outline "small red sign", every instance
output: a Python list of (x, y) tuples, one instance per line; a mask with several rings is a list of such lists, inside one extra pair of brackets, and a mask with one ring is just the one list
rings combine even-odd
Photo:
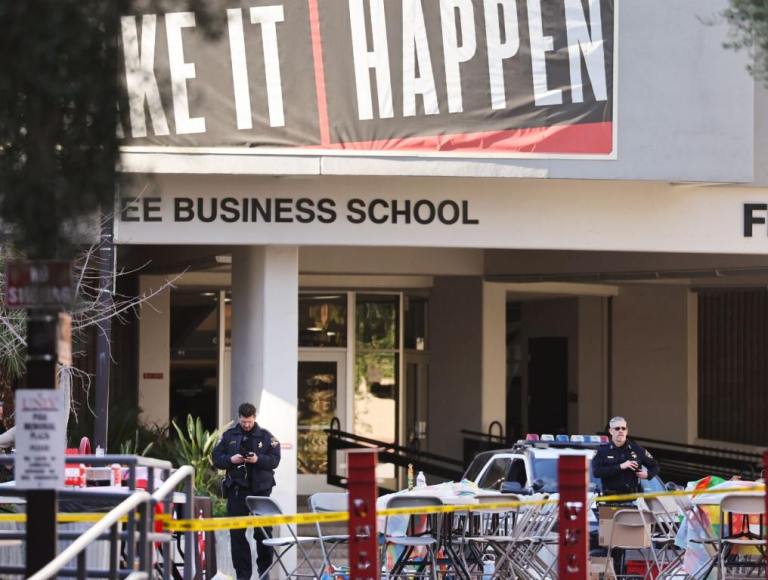
[(162, 380), (164, 376), (165, 375), (161, 372), (146, 372), (142, 374), (143, 379), (156, 380)]

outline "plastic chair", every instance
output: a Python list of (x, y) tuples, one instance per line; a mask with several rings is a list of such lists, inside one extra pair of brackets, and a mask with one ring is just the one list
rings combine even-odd
[[(718, 560), (720, 573), (720, 578), (768, 578), (768, 568), (766, 564), (765, 513), (765, 497), (763, 493), (757, 494), (734, 493), (725, 495), (721, 502), (720, 539), (720, 547)], [(753, 548), (760, 554), (756, 560), (751, 556), (738, 556), (731, 551), (736, 547)], [(749, 529), (749, 515), (760, 515), (759, 531), (756, 535)], [(736, 536), (733, 532), (733, 525), (735, 517), (741, 516), (746, 529)], [(733, 575), (726, 575), (728, 568), (736, 568), (740, 572)], [(758, 572), (762, 569), (762, 575), (756, 576), (752, 575), (753, 570)], [(725, 535), (726, 529), (725, 523), (727, 519), (729, 535)]]
[[(279, 564), (287, 577), (304, 577), (319, 578), (320, 576), (313, 566), (309, 556), (312, 548), (318, 541), (318, 537), (302, 536), (297, 536), (290, 526), (286, 526), (291, 536), (273, 537), (264, 530), (267, 539), (263, 540), (264, 545), (273, 548), (275, 557), (270, 567), (259, 576), (259, 580), (268, 579), (270, 570)], [(270, 497), (258, 496), (246, 496), (246, 503), (251, 513), (256, 516), (280, 516), (284, 515), (278, 503)], [(303, 558), (290, 573), (282, 560), (283, 556), (294, 547), (301, 552)], [(306, 562), (313, 574), (301, 574), (297, 571)], [(305, 550), (306, 545), (310, 546), (310, 553)]]
[[(384, 537), (382, 545), (382, 563), (386, 563), (386, 550), (389, 545), (401, 546), (403, 550), (391, 570), (387, 570), (385, 565), (384, 578), (394, 578), (399, 576), (418, 577), (425, 577), (424, 569), (429, 565), (430, 576), (433, 580), (437, 580), (437, 565), (435, 551), (437, 540), (429, 526), (426, 532), (418, 535), (413, 532), (413, 516), (420, 514), (416, 512), (411, 515), (406, 534), (402, 536), (389, 534), (390, 517), (385, 518)], [(387, 502), (387, 509), (408, 508), (415, 509), (426, 507), (443, 506), (442, 499), (432, 496), (394, 495)], [(417, 548), (425, 550), (429, 561), (425, 558), (419, 561), (410, 558)], [(417, 574), (404, 569), (409, 564), (417, 564)]]
[[(310, 511), (314, 513), (327, 512), (345, 512), (348, 508), (348, 492), (320, 492), (312, 495), (308, 498), (308, 504)], [(323, 564), (324, 571), (328, 571), (329, 568), (334, 571), (336, 570), (331, 561), (331, 555), (336, 548), (342, 544), (348, 543), (349, 539), (349, 534), (324, 534), (321, 523), (316, 522), (316, 528), (324, 563)]]
[[(652, 570), (651, 562), (646, 553), (649, 549), (653, 554), (651, 538), (648, 521), (649, 515), (641, 513), (639, 509), (622, 509), (615, 512), (612, 523), (608, 551), (609, 556), (615, 548), (627, 550), (639, 550), (643, 556), (646, 567), (644, 578), (648, 578)], [(606, 560), (605, 575), (609, 574), (610, 557)], [(610, 569), (613, 578), (625, 577), (628, 575), (617, 575), (614, 569)]]

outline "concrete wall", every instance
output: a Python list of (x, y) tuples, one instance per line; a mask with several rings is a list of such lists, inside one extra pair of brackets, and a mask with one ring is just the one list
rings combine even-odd
[(691, 299), (689, 291), (686, 287), (638, 284), (622, 286), (620, 295), (614, 299), (613, 318), (613, 414), (626, 416), (631, 432), (639, 436), (683, 442), (688, 441), (688, 410), (689, 382), (695, 380), (691, 375), (695, 370), (695, 358), (690, 353), (689, 330), (696, 310), (688, 307)]
[[(166, 289), (142, 305), (139, 316), (139, 344), (138, 367), (139, 389), (138, 404), (142, 411), (141, 419), (146, 423), (167, 424), (169, 416), (170, 400), (170, 289)], [(164, 284), (166, 278), (159, 276), (140, 276), (140, 290), (142, 294), (150, 293)]]
[(461, 459), (463, 454), (461, 429), (481, 430), (482, 410), (482, 305), (483, 287), (482, 280), (477, 277), (437, 277), (430, 297), (429, 312), (430, 359), (428, 440), (430, 452)]
[(755, 82), (754, 106), (755, 110), (754, 133), (754, 181), (756, 185), (763, 186), (768, 186), (768, 88), (761, 82)]
[(607, 387), (607, 357), (606, 298), (596, 297), (579, 297), (577, 309), (578, 321), (577, 338), (578, 362), (576, 391), (578, 395), (578, 415), (574, 430), (582, 433), (593, 434), (602, 431), (608, 418), (606, 401)]

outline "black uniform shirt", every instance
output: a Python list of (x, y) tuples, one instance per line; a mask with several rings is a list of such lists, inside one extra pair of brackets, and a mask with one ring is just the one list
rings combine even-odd
[(626, 461), (636, 461), (640, 466), (644, 466), (647, 470), (649, 480), (656, 476), (659, 470), (658, 464), (651, 454), (634, 441), (627, 440), (623, 446), (619, 447), (612, 442), (600, 446), (592, 462), (592, 468), (594, 475), (602, 480), (603, 493), (614, 493), (621, 494), (641, 491), (640, 481), (637, 476), (635, 471), (631, 469), (622, 470), (620, 465)]
[[(260, 427), (256, 424), (251, 431), (245, 432), (239, 424), (225, 432), (213, 452), (213, 461), (215, 466), (220, 469), (226, 469), (230, 485), (235, 485), (246, 489), (251, 492), (265, 491), (275, 486), (274, 470), (279, 464), (281, 456), (279, 443), (269, 431)], [(247, 464), (235, 465), (231, 463), (231, 457), (239, 453), (244, 454), (250, 451), (254, 452), (259, 460), (254, 464)]]

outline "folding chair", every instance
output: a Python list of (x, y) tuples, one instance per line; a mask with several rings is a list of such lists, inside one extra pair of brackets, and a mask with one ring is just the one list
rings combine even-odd
[[(768, 569), (766, 565), (765, 512), (765, 497), (763, 493), (755, 494), (755, 493), (726, 494), (722, 499), (721, 506), (719, 564), (720, 578), (768, 578)], [(759, 530), (757, 534), (751, 532), (749, 518), (752, 514), (760, 516)], [(753, 555), (739, 555), (733, 551), (737, 548), (753, 548), (757, 553), (757, 558)], [(734, 522), (739, 516), (742, 520), (742, 530), (739, 534), (734, 534)], [(736, 573), (732, 575), (725, 575), (729, 568), (736, 568)], [(728, 535), (726, 535), (726, 519), (728, 523)]]
[[(426, 577), (425, 568), (429, 566), (431, 580), (437, 580), (437, 565), (435, 552), (437, 541), (434, 530), (428, 525), (426, 530), (420, 534), (414, 533), (413, 516), (420, 514), (416, 512), (409, 517), (406, 535), (390, 535), (390, 517), (385, 518), (384, 535), (382, 546), (382, 562), (384, 566), (383, 578), (395, 578), (399, 576), (416, 577)], [(389, 498), (386, 509), (434, 507), (443, 505), (442, 499), (432, 496), (418, 496), (396, 495)], [(391, 570), (386, 569), (386, 550), (389, 545), (401, 546), (403, 550)], [(428, 557), (424, 557), (418, 560), (413, 557), (417, 549), (425, 551)], [(407, 565), (416, 566), (416, 573), (406, 570)]]
[[(348, 492), (320, 492), (312, 495), (308, 498), (308, 505), (312, 513), (328, 512), (345, 512), (348, 508)], [(331, 555), (336, 548), (340, 545), (348, 543), (349, 539), (349, 534), (327, 534), (323, 533), (322, 524), (317, 521), (316, 528), (318, 537), (323, 558), (323, 570), (327, 571), (329, 568), (335, 572), (338, 568), (333, 566), (331, 559)]]
[(647, 519), (652, 531), (651, 539), (654, 557), (658, 572), (657, 578), (677, 576), (683, 563), (684, 550), (678, 549), (675, 542), (682, 515), (676, 505), (674, 501), (668, 502), (662, 501), (669, 498), (645, 498), (644, 501), (649, 510), (641, 510), (641, 514)]
[(482, 504), (489, 504), (515, 502), (519, 501), (519, 496), (511, 494), (499, 493), (475, 496), (479, 505), (472, 506), (467, 524), (463, 529), (461, 535), (454, 540), (462, 549), (461, 554), (464, 566), (470, 573), (483, 570), (483, 563), (488, 558), (496, 558), (496, 553), (490, 543), (490, 538), (501, 537), (508, 537), (514, 528), (518, 507), (498, 508), (484, 508)]
[[(642, 554), (646, 567), (644, 578), (648, 578), (652, 570), (651, 562), (656, 563), (651, 540), (647, 514), (642, 514), (640, 509), (622, 509), (615, 512), (612, 523), (608, 551), (609, 556), (615, 548), (627, 550), (638, 550)], [(613, 578), (627, 577), (626, 574), (617, 575), (615, 570), (611, 569), (609, 573), (611, 558), (606, 558), (605, 575), (610, 573)], [(652, 558), (648, 558), (647, 551), (651, 552)]]
[(693, 556), (693, 551), (696, 547), (703, 552), (705, 559), (692, 573), (685, 571), (687, 575), (696, 580), (707, 578), (717, 563), (717, 558), (719, 550), (719, 539), (712, 534), (708, 519), (700, 508), (687, 496), (674, 496), (674, 500), (678, 506), (688, 527), (687, 547), (683, 556), (682, 564), (684, 568), (688, 558)]
[[(275, 557), (269, 568), (259, 576), (259, 580), (269, 579), (269, 571), (277, 565), (279, 565), (287, 577), (302, 577), (319, 578), (320, 576), (311, 561), (310, 554), (313, 548), (318, 542), (318, 537), (297, 536), (291, 526), (287, 526), (290, 536), (274, 537), (264, 531), (267, 538), (263, 541), (264, 545), (273, 548)], [(282, 516), (283, 512), (278, 503), (270, 497), (256, 496), (246, 496), (246, 503), (251, 513), (256, 516)], [(294, 547), (300, 552), (303, 558), (290, 573), (281, 559)], [(313, 574), (302, 574), (298, 571), (305, 562), (311, 570)], [(309, 545), (309, 553), (304, 547)]]
[(523, 505), (518, 508), (513, 521), (514, 525), (511, 530), (505, 530), (497, 535), (490, 535), (485, 537), (488, 544), (496, 553), (495, 571), (492, 577), (501, 579), (514, 578), (535, 578), (533, 570), (527, 569), (526, 564), (530, 559), (530, 551), (532, 543), (538, 537), (541, 530), (542, 522), (546, 522), (546, 517), (542, 517), (543, 505)]
[(517, 568), (522, 572), (523, 577), (539, 579), (552, 577), (557, 574), (552, 571), (557, 565), (557, 547), (559, 536), (554, 530), (558, 517), (558, 507), (556, 503), (542, 505), (536, 512), (529, 530), (523, 540), (523, 548), (512, 554)]

